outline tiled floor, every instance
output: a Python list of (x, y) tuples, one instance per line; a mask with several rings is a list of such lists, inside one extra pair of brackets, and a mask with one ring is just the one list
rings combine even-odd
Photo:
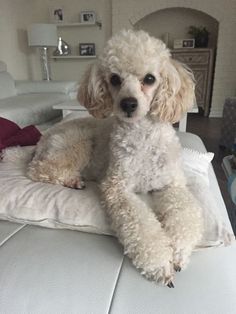
[(187, 131), (196, 134), (200, 136), (204, 143), (208, 151), (214, 152), (215, 156), (212, 163), (214, 168), (221, 191), (223, 196), (231, 223), (236, 235), (236, 205), (232, 202), (227, 190), (227, 181), (221, 165), (223, 157), (228, 153), (219, 148), (219, 142), (221, 131), (221, 126), (222, 118), (209, 118), (203, 117), (197, 114), (189, 114), (187, 124)]

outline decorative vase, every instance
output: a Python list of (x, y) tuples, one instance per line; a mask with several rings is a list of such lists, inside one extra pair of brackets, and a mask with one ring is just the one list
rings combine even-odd
[(56, 49), (53, 53), (54, 56), (62, 56), (69, 55), (71, 54), (71, 50), (68, 44), (63, 40), (62, 39), (60, 36), (58, 39), (58, 44)]

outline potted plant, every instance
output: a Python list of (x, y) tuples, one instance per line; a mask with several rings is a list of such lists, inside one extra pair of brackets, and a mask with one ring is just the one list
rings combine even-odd
[(190, 26), (189, 29), (188, 34), (190, 34), (195, 40), (195, 47), (200, 48), (206, 47), (208, 46), (209, 32), (206, 28), (207, 27), (200, 26), (198, 27), (194, 26)]

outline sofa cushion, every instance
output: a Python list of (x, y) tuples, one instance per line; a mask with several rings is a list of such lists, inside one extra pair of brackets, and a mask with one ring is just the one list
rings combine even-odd
[(65, 94), (51, 93), (46, 93), (44, 94), (25, 94), (7, 98), (0, 100), (0, 115), (4, 118), (8, 119), (17, 123), (20, 127), (24, 127), (31, 124), (37, 125), (53, 119), (61, 115), (61, 110), (53, 110), (52, 107), (53, 105), (58, 104), (65, 101), (69, 97)]
[(0, 70), (0, 99), (3, 99), (8, 97), (15, 96), (17, 92), (16, 93), (15, 83), (13, 79), (9, 73), (7, 72), (1, 72)]
[(18, 95), (22, 94), (39, 93), (60, 93), (67, 94), (76, 93), (78, 89), (78, 83), (75, 81), (15, 81), (15, 85), (17, 90)]
[[(14, 231), (14, 226), (17, 233), (10, 240), (4, 239), (4, 244), (0, 249), (0, 284), (1, 288), (0, 301), (0, 313), (11, 314), (41, 314), (45, 313), (56, 314), (61, 313), (80, 314), (100, 314), (109, 313), (112, 298), (122, 265), (123, 257), (121, 247), (114, 238), (61, 230), (47, 230), (30, 226), (24, 228), (15, 225), (5, 227), (6, 235), (8, 229), (11, 235)], [(0, 221), (0, 238), (4, 225)]]

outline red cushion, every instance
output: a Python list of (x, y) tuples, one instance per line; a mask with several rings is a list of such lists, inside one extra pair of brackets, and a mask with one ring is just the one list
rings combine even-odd
[(41, 136), (41, 134), (37, 128), (35, 126), (31, 125), (21, 129), (18, 125), (11, 121), (0, 117), (0, 151), (5, 148), (11, 146), (18, 146), (18, 145), (22, 146), (35, 145), (39, 140)]
[(18, 125), (11, 121), (4, 118), (0, 117), (0, 142), (5, 139), (15, 134), (21, 129)]

